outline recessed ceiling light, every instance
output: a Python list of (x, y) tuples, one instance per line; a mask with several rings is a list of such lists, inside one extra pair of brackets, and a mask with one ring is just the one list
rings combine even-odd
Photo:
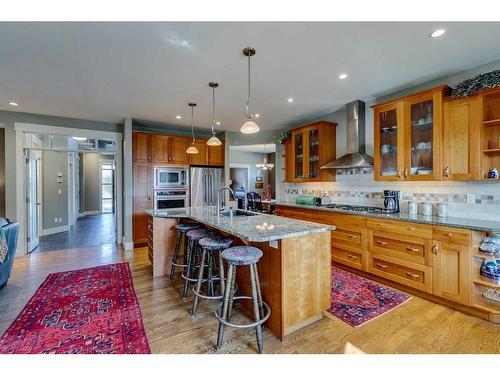
[(255, 116), (253, 117), (260, 118), (260, 114), (257, 113), (253, 115)]
[(338, 79), (343, 80), (347, 78), (349, 76), (345, 73), (341, 73), (338, 77)]
[(175, 118), (178, 119), (182, 119), (182, 116), (178, 115), (176, 115)]
[(221, 123), (222, 122), (218, 121), (217, 120), (216, 125), (221, 125)]
[(441, 28), (433, 31), (429, 34), (429, 37), (436, 38), (441, 36), (445, 34), (446, 32), (446, 30)]
[(10, 102), (9, 101), (9, 105), (13, 106), (17, 106), (20, 105), (16, 102), (12, 102), (14, 101)]
[(288, 101), (290, 103), (291, 103), (295, 100), (292, 98), (288, 98), (287, 102)]

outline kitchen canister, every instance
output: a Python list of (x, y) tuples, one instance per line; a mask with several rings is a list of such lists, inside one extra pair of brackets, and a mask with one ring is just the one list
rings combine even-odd
[(437, 216), (442, 217), (447, 217), (448, 215), (448, 208), (449, 208), (447, 203), (438, 203), (437, 206)]
[(417, 215), (418, 213), (418, 205), (416, 201), (409, 201), (408, 204), (408, 213), (411, 215)]
[(432, 203), (428, 202), (422, 202), (421, 205), (421, 214), (425, 216), (432, 216)]

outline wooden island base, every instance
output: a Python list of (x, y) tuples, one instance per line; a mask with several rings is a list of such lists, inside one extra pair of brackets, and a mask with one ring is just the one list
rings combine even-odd
[[(240, 238), (231, 236), (234, 240), (233, 245), (248, 245), (256, 247), (262, 250), (264, 254), (258, 263), (258, 269), (263, 299), (271, 306), (271, 314), (265, 326), (281, 340), (287, 335), (322, 318), (323, 312), (330, 307), (331, 291), (331, 235), (329, 231), (321, 232), (267, 242), (254, 242), (246, 243)], [(178, 223), (178, 219), (174, 218), (150, 217), (153, 235), (149, 249), (150, 259), (153, 264), (153, 277), (167, 276), (169, 270), (172, 253), (175, 243), (176, 232), (174, 226)], [(237, 267), (238, 295), (244, 295), (251, 296), (249, 271), (247, 266)], [(249, 301), (243, 300), (239, 303), (252, 316), (252, 309)]]

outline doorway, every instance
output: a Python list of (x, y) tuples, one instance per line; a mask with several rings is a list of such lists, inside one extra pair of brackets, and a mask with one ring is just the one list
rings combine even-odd
[(39, 240), (42, 228), (41, 211), (42, 188), (41, 175), (41, 156), (39, 151), (31, 150), (26, 150), (26, 167), (27, 189), (27, 215), (28, 219), (27, 234), (27, 250), (29, 254), (39, 246)]

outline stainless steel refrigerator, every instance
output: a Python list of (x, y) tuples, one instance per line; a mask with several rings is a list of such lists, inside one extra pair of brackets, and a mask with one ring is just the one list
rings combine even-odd
[(217, 194), (220, 188), (224, 186), (224, 168), (202, 167), (190, 167), (190, 193), (191, 205), (192, 207), (201, 206), (215, 206), (217, 203)]

